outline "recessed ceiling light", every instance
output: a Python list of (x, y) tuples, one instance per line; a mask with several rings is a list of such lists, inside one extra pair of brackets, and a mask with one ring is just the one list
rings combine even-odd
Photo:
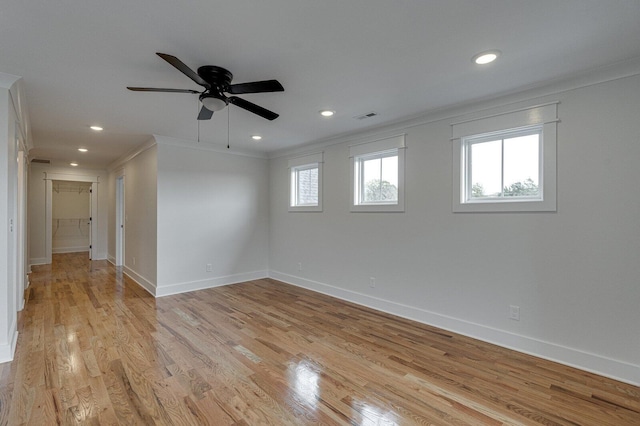
[(252, 135), (252, 137), (251, 135), (252, 139), (257, 141), (262, 139), (262, 136), (258, 135)]
[(77, 167), (78, 165), (78, 163), (73, 162), (69, 164), (71, 165), (69, 166)]
[(330, 117), (334, 115), (335, 113), (335, 111), (329, 110), (321, 110), (320, 113), (323, 117)]
[(95, 131), (102, 131), (103, 129), (102, 127), (98, 126), (90, 126), (90, 130), (91, 129)]
[(86, 152), (89, 150), (85, 148), (78, 148), (78, 151), (82, 152)]
[(493, 51), (488, 51), (480, 53), (476, 55), (472, 58), (472, 60), (475, 64), (482, 65), (488, 64), (494, 61), (500, 56), (501, 52), (497, 50), (491, 50)]

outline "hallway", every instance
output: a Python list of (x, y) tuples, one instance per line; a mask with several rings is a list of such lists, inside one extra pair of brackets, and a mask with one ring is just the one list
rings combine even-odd
[(34, 267), (25, 309), (20, 316), (18, 347), (15, 362), (0, 364), (0, 425), (105, 424), (261, 425), (340, 424), (369, 425), (388, 424), (491, 425), (506, 424), (637, 425), (640, 418), (640, 388), (601, 377), (267, 279), (155, 299), (105, 261), (88, 261), (86, 253), (56, 254), (52, 265)]

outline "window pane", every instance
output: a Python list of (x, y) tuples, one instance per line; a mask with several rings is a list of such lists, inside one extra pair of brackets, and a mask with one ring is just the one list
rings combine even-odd
[(318, 205), (318, 168), (309, 168), (311, 169), (299, 170), (297, 172), (297, 205)]
[(372, 202), (379, 201), (380, 197), (381, 162), (381, 158), (374, 158), (376, 159), (364, 160), (362, 162), (362, 202)]
[(387, 182), (396, 187), (396, 193), (397, 195), (398, 173), (398, 157), (394, 155), (395, 156), (384, 157), (382, 160), (382, 180)]
[(470, 159), (471, 165), (470, 169), (469, 190), (467, 197), (471, 198), (500, 197), (502, 190), (502, 181), (501, 177), (502, 161), (502, 140), (496, 140), (479, 143), (470, 144)]
[(539, 190), (539, 134), (516, 137), (504, 140), (504, 197), (538, 197), (540, 193)]

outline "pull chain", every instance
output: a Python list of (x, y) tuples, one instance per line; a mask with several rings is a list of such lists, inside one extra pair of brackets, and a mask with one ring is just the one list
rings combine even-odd
[[(197, 142), (200, 143), (200, 120), (197, 119)], [(200, 106), (200, 102), (198, 99), (197, 104), (197, 114), (199, 114)]]
[(228, 124), (227, 141), (227, 148), (230, 149), (230, 113), (230, 109), (227, 105), (228, 117)]

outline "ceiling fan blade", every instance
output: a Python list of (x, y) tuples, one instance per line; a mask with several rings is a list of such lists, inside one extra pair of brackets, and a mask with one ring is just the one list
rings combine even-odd
[(203, 106), (201, 109), (197, 118), (199, 120), (208, 120), (212, 118), (213, 113), (214, 112), (207, 109), (207, 108)]
[(268, 120), (274, 120), (280, 116), (277, 114), (253, 103), (238, 97), (233, 96), (228, 98), (229, 102), (233, 103), (235, 105), (248, 111), (258, 115)]
[(194, 90), (182, 89), (157, 88), (139, 87), (127, 87), (127, 89), (132, 91), (153, 92), (158, 92), (181, 93), (189, 93), (197, 94), (202, 93)]
[(265, 92), (280, 92), (284, 91), (283, 86), (276, 80), (265, 80), (267, 81), (262, 81), (243, 83), (229, 85), (227, 92), (233, 94), (260, 93)]
[(196, 83), (209, 89), (211, 86), (194, 71), (176, 57), (171, 55), (166, 54), (157, 52), (156, 54), (169, 63), (184, 74), (191, 79)]

